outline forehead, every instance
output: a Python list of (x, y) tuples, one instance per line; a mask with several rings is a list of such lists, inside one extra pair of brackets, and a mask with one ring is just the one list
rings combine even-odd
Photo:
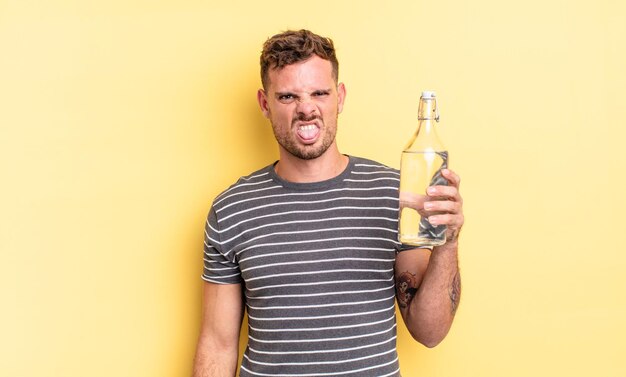
[(304, 61), (288, 65), (280, 69), (271, 69), (268, 73), (270, 91), (294, 91), (311, 89), (328, 88), (334, 86), (334, 80), (332, 72), (332, 63), (315, 55)]

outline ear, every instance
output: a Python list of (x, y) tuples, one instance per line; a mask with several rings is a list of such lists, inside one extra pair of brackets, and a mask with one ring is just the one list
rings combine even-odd
[(337, 87), (338, 99), (338, 113), (341, 113), (342, 111), (346, 95), (346, 91), (344, 83), (339, 83)]
[(261, 110), (264, 116), (269, 119), (270, 112), (266, 95), (265, 91), (263, 89), (259, 89), (257, 93), (257, 100)]

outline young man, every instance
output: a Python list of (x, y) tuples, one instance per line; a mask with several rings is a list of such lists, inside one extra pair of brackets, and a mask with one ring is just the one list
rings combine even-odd
[(433, 199), (428, 210), (438, 214), (428, 217), (431, 224), (448, 226), (447, 243), (433, 249), (408, 249), (397, 242), (398, 195), (399, 175), (397, 171), (370, 160), (341, 154), (336, 143), (337, 119), (342, 110), (346, 93), (344, 83), (338, 83), (338, 64), (332, 41), (305, 30), (287, 32), (274, 36), (265, 43), (261, 58), (262, 89), (256, 94), (261, 110), (271, 123), (279, 148), (279, 161), (242, 178), (215, 199), (207, 220), (204, 253), (204, 303), (203, 320), (194, 367), (194, 376), (233, 377), (237, 369), (239, 335), (245, 307), (248, 314), (248, 343), (240, 370), (240, 376), (399, 376), (396, 342), (395, 295), (405, 323), (415, 339), (429, 347), (435, 346), (445, 337), (452, 323), (460, 295), (460, 281), (457, 260), (457, 236), (463, 224), (462, 201), (458, 191), (459, 177), (449, 169), (442, 172), (450, 185), (431, 187), (428, 193)]

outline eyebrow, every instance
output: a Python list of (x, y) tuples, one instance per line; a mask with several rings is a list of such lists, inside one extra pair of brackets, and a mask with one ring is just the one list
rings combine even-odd
[[(284, 95), (290, 95), (297, 96), (299, 95), (295, 92), (289, 91), (286, 91), (282, 92), (275, 92), (275, 96), (278, 97)], [(332, 92), (332, 88), (329, 88), (325, 89), (316, 89), (310, 92), (309, 94), (312, 94), (318, 92), (324, 92), (328, 93)]]
[(275, 92), (275, 97), (279, 97), (283, 95), (295, 95), (293, 96), (297, 95), (293, 92), (286, 91), (284, 92)]

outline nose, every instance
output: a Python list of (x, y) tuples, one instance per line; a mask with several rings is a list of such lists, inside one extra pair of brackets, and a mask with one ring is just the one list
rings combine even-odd
[(298, 99), (296, 109), (297, 113), (308, 118), (316, 113), (316, 107), (310, 96), (302, 96), (302, 97)]

